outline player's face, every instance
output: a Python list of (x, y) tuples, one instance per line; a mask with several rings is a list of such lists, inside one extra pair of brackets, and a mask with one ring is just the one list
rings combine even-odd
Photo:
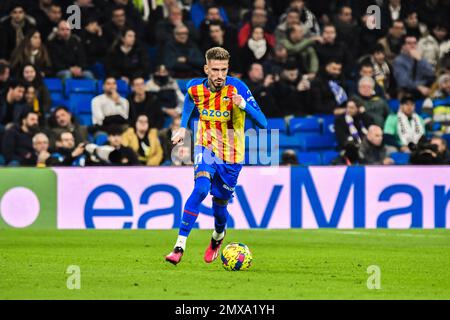
[(220, 89), (224, 86), (228, 71), (229, 64), (229, 60), (211, 60), (206, 62), (208, 63), (205, 65), (204, 70), (208, 77), (209, 82), (216, 88), (214, 89)]

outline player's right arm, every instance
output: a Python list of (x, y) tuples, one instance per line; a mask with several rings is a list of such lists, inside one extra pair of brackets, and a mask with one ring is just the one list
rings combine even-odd
[(195, 104), (190, 94), (190, 90), (188, 88), (188, 91), (185, 96), (182, 114), (180, 128), (172, 137), (171, 141), (175, 145), (181, 142), (183, 142), (190, 117), (195, 107)]

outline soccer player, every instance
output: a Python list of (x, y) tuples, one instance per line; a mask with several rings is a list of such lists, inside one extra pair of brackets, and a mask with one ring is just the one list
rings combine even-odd
[(186, 202), (180, 226), (178, 238), (172, 252), (166, 256), (166, 261), (175, 265), (179, 263), (185, 250), (186, 241), (199, 213), (199, 207), (210, 191), (213, 198), (213, 210), (215, 221), (215, 226), (210, 243), (204, 255), (205, 262), (210, 263), (217, 258), (221, 244), (225, 236), (225, 228), (228, 216), (227, 205), (233, 194), (244, 159), (245, 145), (244, 125), (246, 114), (261, 128), (266, 128), (267, 121), (247, 86), (237, 78), (227, 76), (229, 66), (230, 54), (224, 49), (217, 46), (208, 50), (205, 55), (206, 61), (204, 68), (207, 78), (199, 78), (191, 80), (187, 85), (187, 89), (180, 128), (172, 138), (172, 143), (177, 144), (182, 142), (186, 132), (186, 128), (193, 111), (196, 107), (200, 115), (194, 149), (194, 173), (195, 185), (192, 193)]

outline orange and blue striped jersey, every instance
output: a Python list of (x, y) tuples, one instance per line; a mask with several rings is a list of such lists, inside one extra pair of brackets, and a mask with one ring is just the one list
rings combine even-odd
[[(243, 163), (245, 154), (245, 132), (244, 132), (246, 113), (261, 127), (266, 127), (266, 120), (259, 107), (246, 85), (238, 79), (227, 76), (225, 84), (220, 91), (215, 92), (208, 90), (208, 78), (192, 79), (188, 84), (182, 118), (181, 126), (186, 127), (193, 109), (196, 108), (199, 113), (199, 121), (195, 135), (195, 145), (205, 147), (212, 151), (217, 157), (227, 163)], [(233, 94), (240, 94), (246, 102), (246, 108), (244, 110), (233, 104), (232, 99)]]

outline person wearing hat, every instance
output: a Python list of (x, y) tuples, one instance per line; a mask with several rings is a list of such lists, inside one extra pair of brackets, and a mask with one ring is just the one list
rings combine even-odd
[(384, 132), (390, 138), (385, 141), (389, 144), (393, 144), (397, 146), (401, 152), (405, 152), (410, 153), (412, 148), (416, 145), (425, 133), (425, 124), (423, 118), (415, 112), (415, 101), (411, 94), (405, 94), (400, 101), (400, 107), (398, 113), (389, 115), (384, 126)]

